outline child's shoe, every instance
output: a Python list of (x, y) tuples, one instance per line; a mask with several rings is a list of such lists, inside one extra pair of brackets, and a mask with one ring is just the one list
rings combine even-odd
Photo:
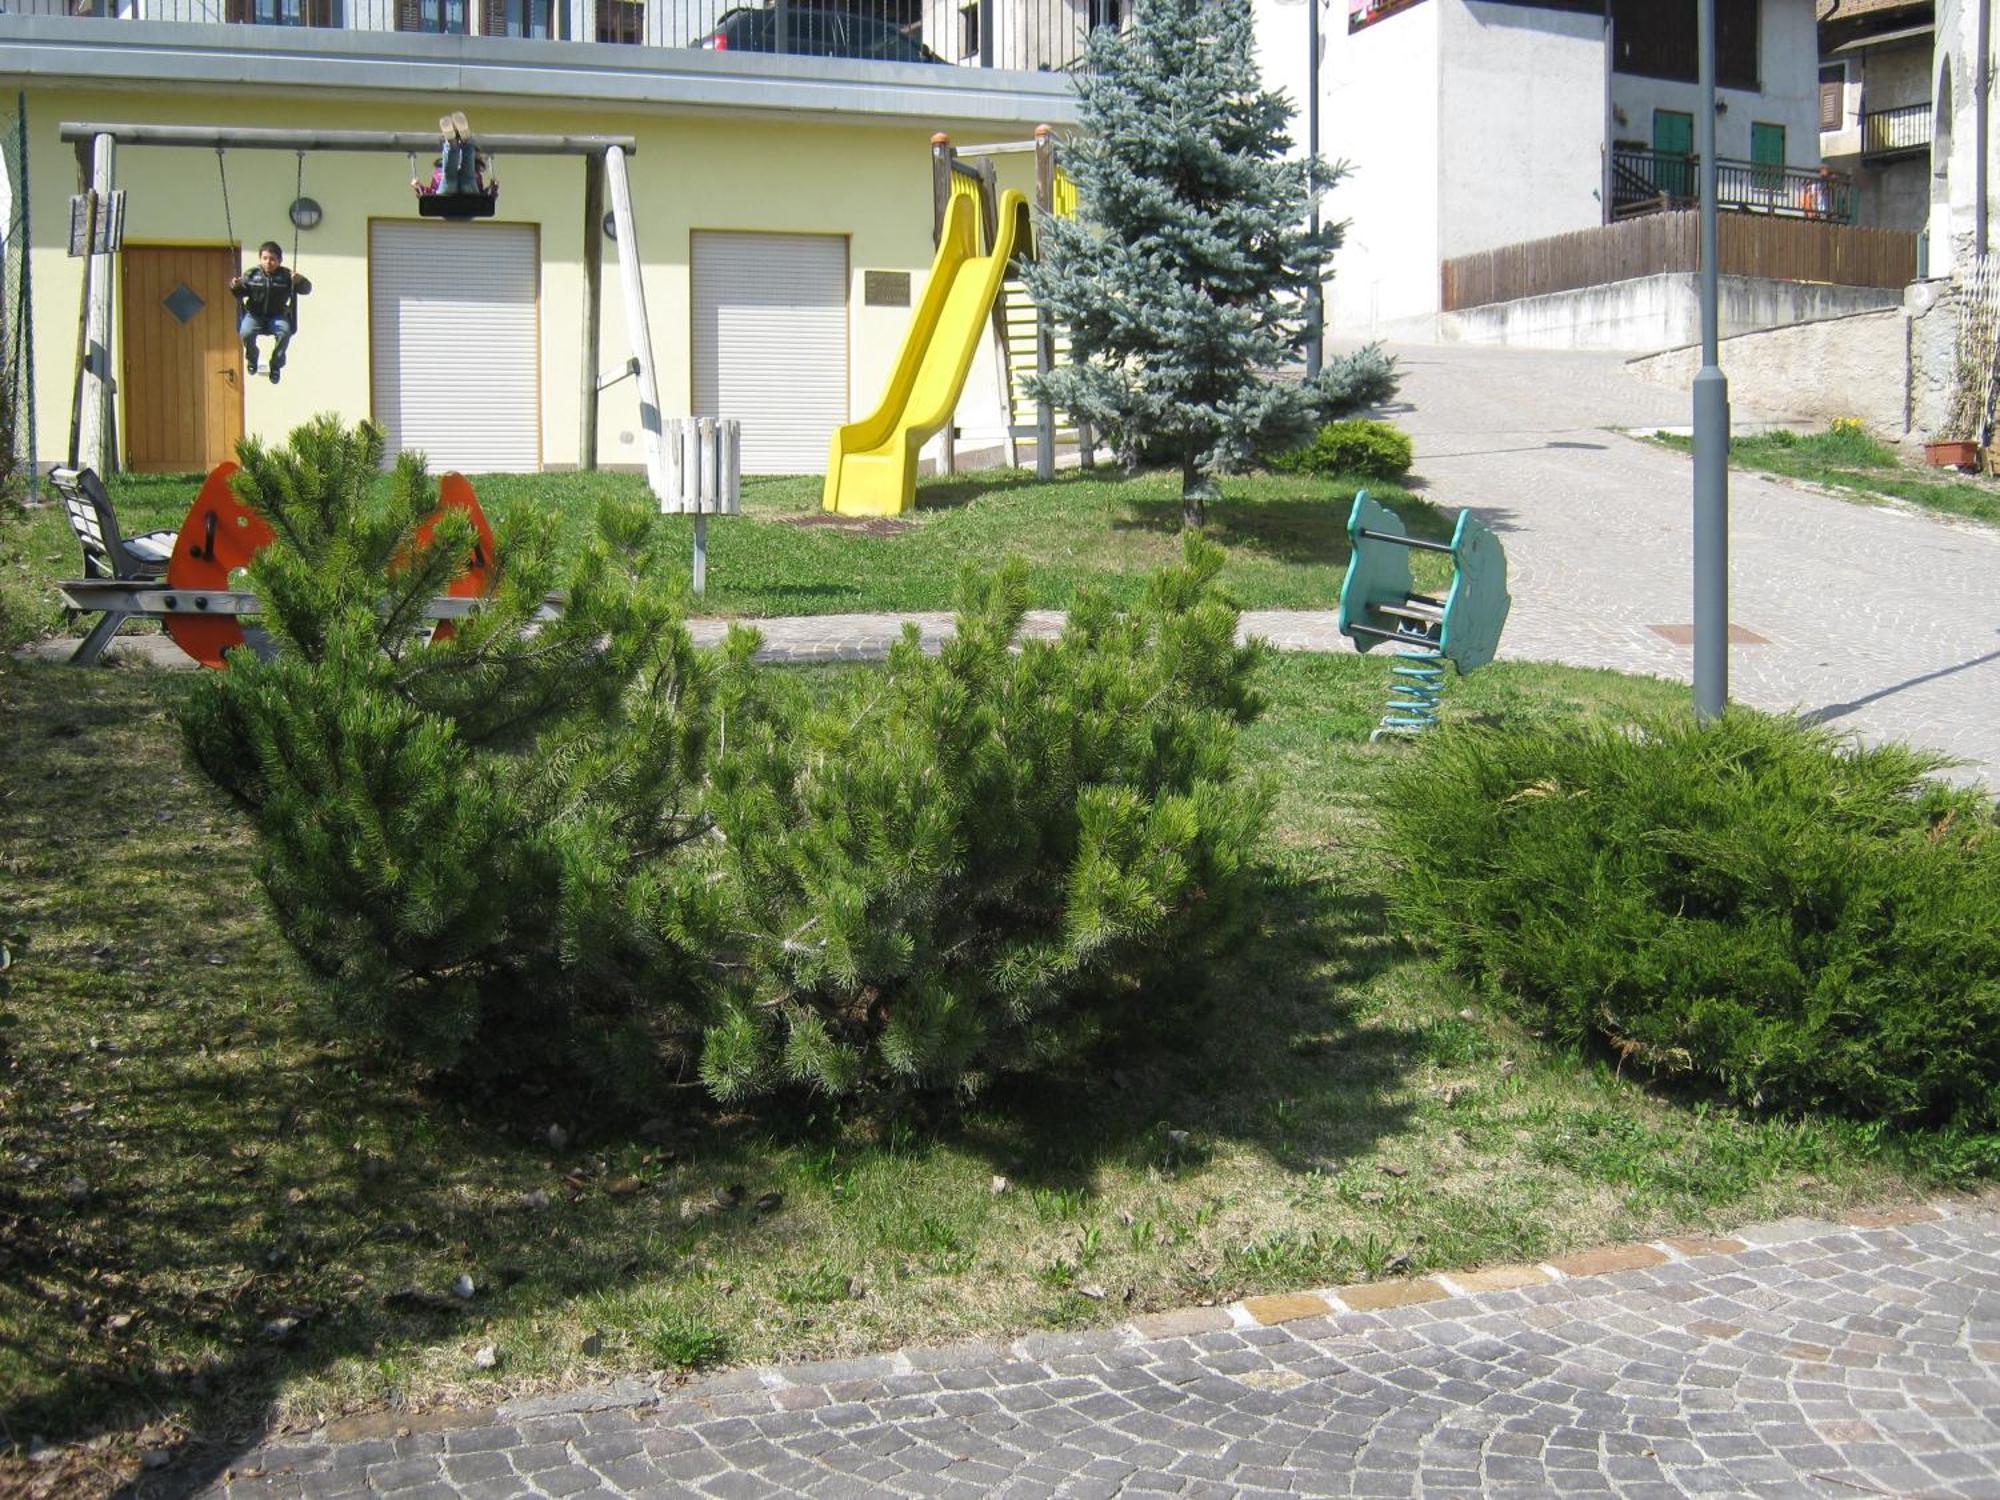
[(246, 367), (248, 375), (253, 377), (259, 374), (259, 359), (256, 351), (252, 350), (246, 354)]

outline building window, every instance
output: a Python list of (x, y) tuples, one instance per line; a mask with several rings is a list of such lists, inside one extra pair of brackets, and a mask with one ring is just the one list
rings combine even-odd
[(231, 0), (226, 13), (230, 22), (243, 24), (312, 27), (339, 27), (344, 23), (339, 0)]
[(961, 6), (959, 12), (959, 55), (961, 59), (977, 58), (980, 50), (980, 6), (977, 0)]
[[(1614, 68), (1621, 73), (1692, 83), (1698, 80), (1697, 0), (1612, 0)], [(1717, 83), (1724, 87), (1754, 91), (1759, 89), (1759, 0), (1716, 0), (1716, 41)]]
[(440, 34), (466, 34), (470, 31), (467, 0), (397, 0), (396, 27), (398, 31)]
[(596, 39), (601, 42), (638, 45), (645, 43), (645, 9), (643, 0), (596, 0)]
[(482, 35), (540, 39), (559, 39), (562, 34), (563, 0), (481, 0), (481, 31)]
[(1836, 131), (1843, 128), (1845, 121), (1845, 93), (1847, 78), (1846, 63), (1823, 64), (1819, 73), (1819, 128), (1823, 131)]
[(1093, 31), (1100, 29), (1120, 29), (1124, 22), (1126, 8), (1123, 0), (1088, 0), (1089, 29)]

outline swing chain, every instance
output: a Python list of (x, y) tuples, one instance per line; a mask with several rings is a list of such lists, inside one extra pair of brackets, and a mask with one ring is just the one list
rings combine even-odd
[(305, 152), (301, 150), (296, 153), (297, 165), (293, 206), (288, 211), (288, 215), (292, 220), (294, 232), (292, 250), (292, 260), (295, 273), (297, 268), (300, 227), (297, 206), (303, 197), (303, 170), (305, 159)]
[(237, 239), (234, 233), (226, 171), (224, 148), (217, 146), (216, 151), (223, 206), (225, 214), (225, 228), (230, 247), (233, 251), (238, 249)]

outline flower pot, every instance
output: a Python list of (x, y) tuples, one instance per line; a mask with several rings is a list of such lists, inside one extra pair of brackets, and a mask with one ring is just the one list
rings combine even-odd
[(1954, 467), (1968, 470), (1978, 467), (1978, 444), (1971, 440), (1951, 440), (1926, 443), (1925, 448), (1926, 459), (1933, 466)]

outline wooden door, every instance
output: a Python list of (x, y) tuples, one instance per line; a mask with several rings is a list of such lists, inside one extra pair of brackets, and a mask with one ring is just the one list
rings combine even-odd
[(232, 456), (243, 431), (242, 351), (237, 332), (238, 307), (227, 285), (239, 266), (234, 250), (215, 246), (129, 246), (122, 251), (123, 433), (127, 467), (142, 472), (201, 472)]

